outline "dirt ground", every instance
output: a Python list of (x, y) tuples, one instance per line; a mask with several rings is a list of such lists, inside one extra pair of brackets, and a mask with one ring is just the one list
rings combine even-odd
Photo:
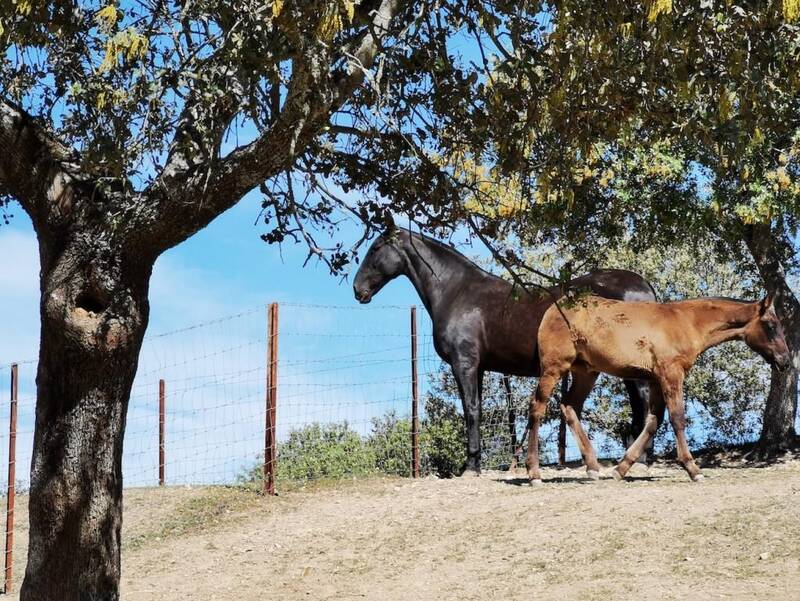
[[(268, 500), (236, 489), (202, 488), (134, 489), (125, 492), (122, 598), (129, 601), (356, 599), (507, 600), (703, 600), (707, 599), (800, 600), (800, 461), (795, 460), (767, 467), (705, 468), (706, 481), (695, 485), (676, 466), (639, 467), (627, 482), (584, 480), (582, 469), (545, 470), (545, 483), (534, 488), (492, 472), (479, 478), (444, 480), (379, 479), (312, 486)], [(21, 583), (27, 534), (24, 497), (19, 500), (16, 552), (15, 587)]]

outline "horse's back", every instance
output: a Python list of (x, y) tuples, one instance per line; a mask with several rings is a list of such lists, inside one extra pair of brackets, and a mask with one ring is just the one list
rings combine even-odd
[[(539, 364), (537, 335), (544, 313), (562, 293), (561, 287), (528, 291), (523, 290), (500, 278), (489, 276), (470, 283), (459, 292), (450, 309), (448, 317), (438, 329), (440, 355), (451, 364), (455, 354), (476, 354), (482, 370), (522, 376), (539, 376)], [(652, 288), (644, 278), (630, 271), (611, 269), (601, 269), (572, 280), (565, 287), (575, 290), (586, 290), (599, 297), (629, 301), (645, 301), (656, 300)]]
[(553, 340), (542, 339), (550, 332), (551, 336), (566, 332), (574, 345), (578, 360), (584, 363), (594, 371), (600, 371), (623, 377), (640, 377), (652, 374), (660, 361), (681, 351), (680, 346), (681, 329), (690, 326), (683, 322), (679, 311), (669, 304), (650, 302), (625, 302), (591, 296), (578, 299), (572, 303), (563, 303), (560, 310), (554, 306), (548, 309), (543, 320), (539, 345), (556, 344)]
[(517, 293), (509, 282), (493, 277), (465, 285), (453, 300), (445, 317), (434, 324), (434, 336), (439, 354), (447, 361), (462, 360), (465, 355), (470, 359), (474, 358), (482, 370), (527, 376), (538, 374), (536, 360), (536, 330), (546, 307), (524, 291)]

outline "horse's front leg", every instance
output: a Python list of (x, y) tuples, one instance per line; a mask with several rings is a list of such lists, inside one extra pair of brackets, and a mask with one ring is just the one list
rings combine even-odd
[(481, 387), (482, 375), (477, 366), (477, 362), (467, 361), (460, 361), (453, 364), (453, 371), (461, 397), (467, 433), (467, 458), (463, 476), (480, 475), (481, 440), (480, 435), (481, 407)]
[(659, 379), (676, 440), (677, 457), (692, 480), (696, 482), (704, 479), (690, 452), (685, 433), (686, 422), (685, 411), (685, 403), (683, 393), (683, 387), (685, 374), (682, 369), (673, 369), (670, 373)]
[(660, 385), (654, 381), (649, 388), (648, 414), (645, 420), (642, 432), (628, 448), (622, 459), (612, 472), (613, 477), (620, 480), (627, 474), (634, 462), (638, 460), (646, 449), (652, 447), (652, 441), (663, 419), (664, 413), (664, 399)]

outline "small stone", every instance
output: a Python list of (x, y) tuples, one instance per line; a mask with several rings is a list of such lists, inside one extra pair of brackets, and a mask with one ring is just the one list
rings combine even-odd
[(684, 561), (689, 562), (694, 561), (694, 558), (690, 556), (685, 556), (684, 559)]
[(764, 552), (759, 555), (759, 560), (767, 560), (769, 557), (770, 556), (768, 552)]

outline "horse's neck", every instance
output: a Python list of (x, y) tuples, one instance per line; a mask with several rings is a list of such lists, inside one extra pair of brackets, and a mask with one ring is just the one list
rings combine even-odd
[(429, 244), (423, 239), (409, 235), (404, 241), (403, 246), (407, 260), (406, 274), (413, 284), (430, 315), (435, 319), (441, 310), (444, 299), (449, 298), (451, 292), (456, 288), (464, 285), (469, 278), (480, 271), (464, 257), (453, 251), (449, 251), (434, 244)]
[(732, 301), (720, 300), (713, 303), (710, 309), (703, 314), (698, 321), (698, 328), (704, 334), (703, 351), (724, 342), (741, 338), (747, 324), (753, 316), (754, 307), (747, 303), (737, 303)]

